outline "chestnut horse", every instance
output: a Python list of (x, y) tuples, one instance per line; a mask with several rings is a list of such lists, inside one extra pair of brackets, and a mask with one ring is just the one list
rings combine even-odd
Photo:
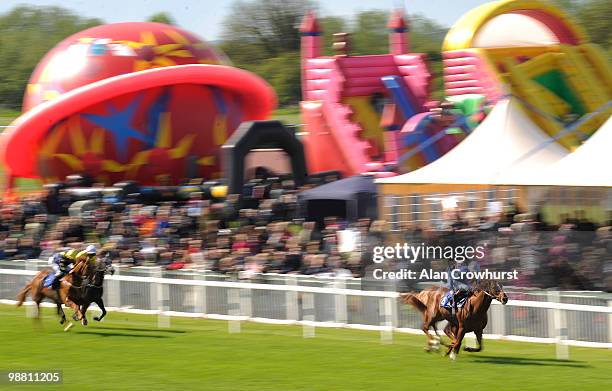
[(423, 318), (422, 330), (427, 335), (427, 343), (426, 350), (429, 351), (439, 343), (429, 332), (430, 326), (439, 338), (436, 327), (436, 323), (443, 320), (449, 321), (444, 331), (451, 341), (445, 355), (450, 355), (451, 359), (455, 360), (461, 346), (465, 333), (474, 332), (477, 338), (478, 348), (465, 347), (464, 350), (471, 352), (477, 352), (482, 350), (482, 335), (488, 321), (487, 312), (494, 298), (503, 304), (507, 304), (508, 298), (499, 282), (487, 280), (476, 283), (462, 308), (458, 309), (457, 313), (454, 317), (449, 309), (440, 306), (441, 299), (448, 292), (448, 288), (442, 287), (431, 287), (416, 294), (410, 293), (404, 293), (399, 296), (403, 302), (412, 306), (422, 314)]
[[(82, 283), (84, 276), (89, 272), (89, 262), (77, 262), (76, 266), (62, 279), (59, 290), (43, 286), (44, 279), (50, 274), (55, 272), (51, 269), (47, 268), (40, 270), (24, 288), (17, 294), (17, 307), (21, 306), (29, 293), (36, 305), (37, 311), (36, 317), (40, 318), (40, 304), (45, 298), (49, 299), (57, 305), (57, 313), (60, 318), (60, 324), (66, 323), (66, 317), (61, 304), (65, 304), (75, 311), (75, 319), (81, 320), (83, 317), (80, 306), (76, 303), (80, 297)], [(67, 331), (73, 325), (68, 323), (64, 330)]]

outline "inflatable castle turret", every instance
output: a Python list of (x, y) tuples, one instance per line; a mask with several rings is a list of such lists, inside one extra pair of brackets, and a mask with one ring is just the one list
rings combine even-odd
[(387, 27), (390, 31), (389, 36), (389, 50), (392, 55), (401, 55), (407, 53), (409, 49), (409, 36), (407, 33), (409, 30), (408, 25), (404, 17), (403, 12), (399, 10), (395, 10), (392, 14)]

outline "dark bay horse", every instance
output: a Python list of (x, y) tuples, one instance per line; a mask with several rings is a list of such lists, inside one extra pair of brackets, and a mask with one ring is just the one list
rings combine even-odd
[(87, 325), (86, 313), (90, 304), (95, 302), (102, 312), (101, 316), (92, 318), (96, 321), (101, 321), (107, 314), (102, 297), (103, 295), (103, 286), (105, 274), (109, 273), (113, 275), (115, 271), (109, 259), (105, 259), (96, 262), (93, 266), (92, 272), (84, 282), (80, 296), (77, 301), (80, 307), (80, 312), (82, 316), (81, 321), (83, 325)]
[(456, 316), (452, 315), (448, 309), (440, 306), (440, 302), (443, 296), (448, 292), (448, 288), (442, 287), (434, 287), (426, 289), (416, 294), (406, 293), (400, 295), (401, 300), (405, 303), (411, 305), (421, 313), (423, 317), (422, 329), (427, 337), (427, 352), (438, 343), (429, 332), (429, 328), (433, 328), (437, 336), (436, 323), (443, 320), (449, 321), (444, 331), (451, 341), (446, 352), (454, 360), (459, 351), (465, 334), (469, 332), (474, 332), (477, 338), (478, 348), (465, 348), (464, 350), (472, 352), (482, 351), (482, 335), (488, 321), (487, 312), (493, 300), (497, 300), (503, 304), (507, 304), (508, 298), (500, 282), (486, 280), (476, 284), (462, 308), (458, 309)]

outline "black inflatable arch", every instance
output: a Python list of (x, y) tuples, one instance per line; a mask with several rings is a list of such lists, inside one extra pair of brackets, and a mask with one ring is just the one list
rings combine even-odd
[(222, 163), (224, 174), (228, 181), (228, 193), (233, 194), (241, 194), (244, 183), (244, 177), (245, 157), (251, 150), (261, 148), (278, 148), (284, 150), (290, 158), (294, 182), (299, 186), (305, 183), (307, 176), (307, 172), (303, 145), (297, 138), (294, 132), (287, 128), (279, 121), (252, 121), (242, 123), (222, 147)]

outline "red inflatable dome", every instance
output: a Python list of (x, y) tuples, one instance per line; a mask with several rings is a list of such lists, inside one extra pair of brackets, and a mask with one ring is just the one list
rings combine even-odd
[(46, 181), (55, 181), (74, 173), (88, 174), (96, 180), (107, 184), (132, 178), (144, 184), (156, 184), (161, 174), (175, 183), (188, 176), (210, 178), (220, 176), (219, 156), (220, 147), (242, 121), (266, 118), (275, 106), (275, 95), (270, 86), (254, 74), (229, 66), (224, 55), (192, 34), (175, 27), (157, 23), (119, 23), (95, 27), (76, 34), (62, 41), (43, 58), (33, 73), (24, 98), (24, 114), (14, 122), (15, 127), (2, 136), (0, 155), (10, 177), (39, 177)]

